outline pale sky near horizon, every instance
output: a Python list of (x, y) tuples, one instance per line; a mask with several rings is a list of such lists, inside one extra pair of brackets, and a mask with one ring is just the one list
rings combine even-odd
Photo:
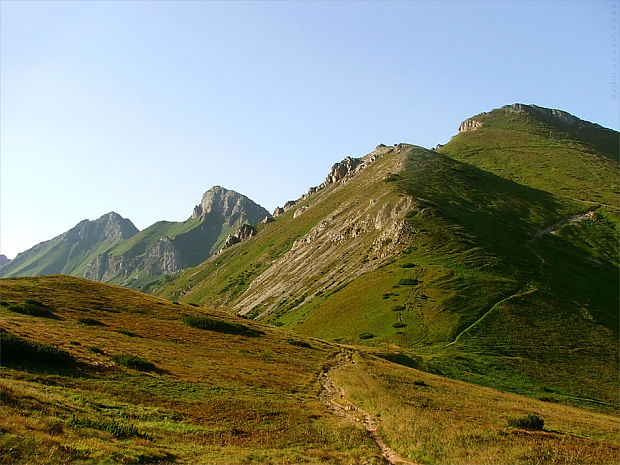
[(620, 114), (618, 99), (618, 1), (272, 1), (0, 1), (0, 252), (10, 257), (75, 226), (81, 219), (95, 219), (113, 210), (143, 229), (158, 220), (186, 220), (206, 190), (216, 184), (242, 193), (271, 211), (323, 181), (332, 164), (348, 155), (359, 157), (373, 150), (377, 144), (404, 142), (429, 147), (448, 141), (466, 117), (516, 102), (563, 109), (581, 118), (618, 130)]

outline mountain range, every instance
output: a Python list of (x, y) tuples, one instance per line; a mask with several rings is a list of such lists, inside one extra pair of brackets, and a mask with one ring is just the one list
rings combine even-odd
[[(361, 158), (347, 157), (332, 166), (324, 180), (297, 199), (275, 209), (273, 215), (243, 195), (217, 186), (208, 190), (185, 222), (160, 221), (142, 231), (113, 211), (94, 221), (84, 220), (64, 234), (36, 246), (0, 266), (0, 275), (6, 278), (60, 274), (89, 279), (72, 281), (64, 277), (6, 279), (2, 285), (18, 303), (22, 295), (46, 296), (43, 290), (54, 289), (55, 301), (48, 304), (74, 312), (69, 302), (85, 300), (75, 288), (99, 297), (82, 305), (95, 317), (100, 310), (117, 312), (136, 328), (141, 297), (157, 317), (149, 325), (176, 320), (175, 307), (187, 317), (196, 307), (255, 329), (244, 335), (255, 337), (256, 345), (242, 345), (247, 354), (264, 349), (257, 331), (270, 333), (269, 353), (288, 353), (287, 337), (301, 348), (324, 351), (323, 364), (331, 349), (339, 354), (334, 366), (353, 376), (353, 346), (360, 364), (379, 373), (399, 372), (391, 378), (396, 393), (412, 394), (411, 387), (398, 384), (416, 370), (538, 399), (548, 404), (567, 405), (616, 415), (618, 394), (620, 279), (619, 261), (620, 201), (619, 133), (562, 111), (515, 103), (466, 119), (449, 142), (430, 149), (404, 143), (380, 145)], [(476, 462), (475, 456), (451, 458), (411, 447), (411, 460)], [(348, 390), (361, 403), (385, 415), (393, 406), (381, 410), (370, 394), (351, 383)], [(310, 352), (300, 368), (306, 383), (312, 383), (307, 367), (319, 363)], [(189, 362), (169, 359), (169, 372), (183, 372)], [(213, 342), (209, 350), (222, 351), (231, 366), (237, 364), (223, 347)], [(400, 431), (404, 424), (397, 417), (382, 430)], [(90, 281), (120, 285), (151, 294), (147, 296)], [(136, 315), (123, 314), (123, 301), (133, 302)], [(324, 393), (333, 390), (324, 375), (317, 375)], [(392, 441), (406, 451), (410, 445), (393, 434)], [(154, 354), (142, 343), (126, 347)], [(357, 380), (369, 386), (376, 382), (356, 373)], [(292, 388), (297, 396), (312, 384), (306, 384)], [(349, 455), (334, 460), (358, 460)], [(186, 344), (177, 337), (170, 344)], [(71, 338), (81, 340), (76, 328)], [(113, 327), (114, 316), (104, 323)], [(116, 310), (101, 306), (104, 300)]]
[(46, 275), (59, 273), (134, 287), (138, 287), (154, 277), (174, 273), (198, 264), (218, 250), (224, 243), (227, 237), (234, 234), (241, 225), (255, 223), (270, 217), (266, 210), (241, 194), (216, 186), (204, 193), (201, 202), (195, 206), (191, 216), (184, 222), (159, 221), (140, 232), (131, 221), (111, 212), (94, 221), (84, 220), (73, 228), (57, 237), (37, 245), (0, 266), (0, 276), (5, 277)]

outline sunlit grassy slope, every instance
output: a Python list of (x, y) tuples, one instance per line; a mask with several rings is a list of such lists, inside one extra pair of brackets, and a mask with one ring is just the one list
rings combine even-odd
[(472, 131), (463, 132), (452, 138), (450, 142), (439, 149), (441, 153), (525, 185), (533, 187), (561, 196), (602, 204), (608, 204), (618, 208), (619, 202), (618, 166), (620, 141), (618, 132), (578, 120), (554, 117), (549, 110), (531, 106), (522, 106), (517, 110), (514, 105), (500, 108), (471, 118), (482, 123), (482, 127)]
[[(617, 188), (619, 181), (617, 133), (580, 121), (568, 126), (548, 112), (498, 110), (474, 118), (484, 124), (476, 130), (460, 134), (438, 152), (405, 145), (399, 150), (378, 152), (378, 159), (347, 182), (333, 185), (309, 197), (260, 230), (257, 236), (153, 288), (157, 294), (171, 298), (217, 306), (332, 341), (374, 346), (386, 352), (405, 349), (410, 364), (461, 379), (549, 400), (613, 409), (617, 400), (619, 277)], [(296, 216), (294, 210), (308, 208)]]
[[(0, 379), (0, 451), (2, 463), (380, 463), (378, 449), (360, 425), (329, 413), (318, 399), (318, 374), (333, 364), (335, 354), (343, 349), (337, 345), (200, 307), (173, 303), (119, 287), (63, 276), (1, 279), (2, 375)], [(345, 390), (345, 397), (373, 415), (385, 440), (404, 458), (421, 463), (617, 463), (617, 417), (514, 396), (437, 376), (386, 361), (370, 353), (357, 353), (352, 360), (329, 373)], [(544, 431), (530, 432), (509, 426), (509, 421), (536, 412), (545, 422)]]
[[(333, 375), (337, 383), (344, 387), (345, 396), (359, 406), (380, 419), (380, 433), (402, 456), (423, 464), (495, 464), (514, 463), (543, 464), (614, 463), (620, 459), (620, 450), (618, 444), (618, 418), (546, 402), (535, 400), (482, 388), (389, 363), (375, 358), (360, 355), (354, 358), (356, 363), (339, 368)], [(537, 415), (545, 421), (544, 431), (527, 431), (506, 427), (511, 421), (532, 414)]]
[[(3, 356), (1, 418), (3, 463), (96, 463), (107, 462), (140, 463), (166, 461), (189, 463), (307, 463), (328, 462), (347, 463), (378, 462), (378, 453), (364, 431), (328, 414), (318, 400), (316, 377), (336, 349), (330, 345), (217, 312), (166, 301), (121, 288), (68, 277), (53, 276), (38, 278), (19, 278), (0, 281), (2, 329), (25, 341), (47, 344), (68, 352), (76, 359), (75, 365), (44, 363)], [(183, 322), (184, 315), (206, 316), (250, 329), (246, 332), (194, 329)], [(7, 306), (21, 304), (28, 298), (39, 302), (51, 309), (56, 318), (35, 317), (9, 310)], [(145, 371), (119, 366), (112, 358), (117, 355), (129, 355), (153, 364), (153, 370)]]

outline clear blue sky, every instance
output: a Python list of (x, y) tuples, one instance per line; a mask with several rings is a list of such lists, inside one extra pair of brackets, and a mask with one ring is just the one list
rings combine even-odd
[(464, 118), (516, 101), (563, 109), (583, 118), (618, 130), (618, 1), (479, 1), (308, 2), (116, 1), (1, 1), (0, 61), (0, 177), (0, 252), (10, 256), (69, 229), (84, 218), (94, 219), (112, 210), (132, 220), (140, 230), (160, 219), (185, 220), (205, 190), (216, 184), (245, 194), (269, 210), (299, 196), (322, 181), (333, 163), (348, 155), (363, 156), (380, 143), (406, 142), (429, 147), (448, 141)]

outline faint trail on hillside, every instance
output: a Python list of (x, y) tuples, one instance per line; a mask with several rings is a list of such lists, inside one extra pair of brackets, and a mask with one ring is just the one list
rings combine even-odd
[(382, 457), (388, 464), (393, 465), (403, 464), (408, 465), (419, 465), (418, 463), (409, 461), (402, 458), (392, 449), (388, 446), (378, 432), (378, 426), (376, 421), (371, 415), (345, 399), (344, 391), (342, 387), (338, 386), (329, 375), (331, 371), (347, 364), (354, 364), (352, 349), (341, 348), (334, 361), (330, 366), (325, 368), (320, 374), (318, 379), (321, 386), (321, 390), (318, 397), (329, 412), (353, 422), (363, 423), (367, 432), (380, 449)]
[(574, 224), (586, 220), (591, 220), (595, 219), (595, 214), (593, 210), (589, 210), (588, 212), (581, 214), (574, 215), (566, 219), (559, 221), (548, 227), (537, 231), (534, 236), (525, 244), (525, 247), (531, 251), (540, 261), (539, 268), (540, 275), (544, 275), (544, 270), (545, 260), (539, 253), (535, 251), (532, 245), (542, 237), (547, 234), (557, 234), (560, 228), (570, 224)]
[(503, 299), (497, 302), (486, 312), (477, 320), (470, 325), (458, 334), (452, 342), (446, 344), (445, 347), (455, 344), (461, 336), (470, 330), (477, 325), (484, 319), (501, 304), (515, 298), (531, 294), (539, 290), (535, 288), (526, 291), (522, 290)]

